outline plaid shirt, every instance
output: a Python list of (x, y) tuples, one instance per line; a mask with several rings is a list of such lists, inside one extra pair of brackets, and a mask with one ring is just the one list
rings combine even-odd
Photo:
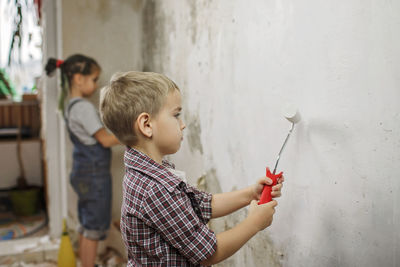
[(166, 161), (161, 165), (142, 153), (132, 148), (127, 148), (124, 158), (125, 166), (125, 175), (123, 185), (123, 200), (121, 212), (121, 230), (123, 239), (128, 251), (128, 266), (200, 266), (200, 262), (210, 257), (216, 251), (216, 237), (214, 232), (208, 228), (206, 224), (211, 217), (211, 194), (200, 191), (183, 181), (170, 172), (167, 168), (175, 168), (172, 164)]

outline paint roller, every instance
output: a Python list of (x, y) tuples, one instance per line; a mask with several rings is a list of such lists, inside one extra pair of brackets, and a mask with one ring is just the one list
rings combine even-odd
[(277, 184), (278, 180), (278, 179), (282, 177), (283, 171), (276, 175), (276, 170), (282, 153), (292, 132), (294, 129), (295, 124), (299, 122), (301, 119), (300, 113), (298, 112), (296, 107), (290, 104), (289, 104), (284, 107), (283, 112), (284, 117), (292, 123), (291, 125), (291, 129), (290, 129), (286, 138), (280, 150), (272, 173), (271, 172), (268, 166), (266, 169), (266, 176), (272, 180), (274, 182), (270, 185), (265, 185), (262, 192), (259, 203), (257, 204), (263, 204), (271, 201), (272, 199), (271, 193), (272, 189), (273, 186)]

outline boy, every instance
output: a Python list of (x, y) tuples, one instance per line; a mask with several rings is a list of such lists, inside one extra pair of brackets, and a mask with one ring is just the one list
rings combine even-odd
[[(231, 256), (253, 236), (271, 224), (276, 200), (262, 205), (257, 205), (263, 185), (272, 183), (267, 177), (261, 178), (255, 186), (232, 192), (212, 195), (198, 190), (185, 182), (184, 173), (175, 170), (174, 165), (162, 159), (166, 155), (173, 154), (179, 150), (185, 126), (180, 117), (182, 108), (180, 91), (176, 84), (163, 75), (155, 73), (133, 72), (116, 74), (101, 92), (100, 110), (103, 122), (127, 148), (125, 154), (125, 175), (123, 185), (123, 202), (121, 212), (121, 228), (122, 236), (128, 251), (128, 266), (194, 266), (215, 264)], [(249, 204), (250, 208), (248, 216), (244, 221), (233, 228), (217, 235), (205, 225), (211, 219), (229, 214)], [(281, 183), (273, 187), (273, 197), (280, 197)]]

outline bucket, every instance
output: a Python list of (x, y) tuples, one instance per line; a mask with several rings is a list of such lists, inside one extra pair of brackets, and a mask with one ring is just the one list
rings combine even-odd
[(10, 192), (10, 197), (13, 209), (15, 214), (19, 216), (28, 216), (36, 214), (38, 211), (38, 205), (40, 188), (29, 188), (29, 189), (19, 190), (14, 190)]

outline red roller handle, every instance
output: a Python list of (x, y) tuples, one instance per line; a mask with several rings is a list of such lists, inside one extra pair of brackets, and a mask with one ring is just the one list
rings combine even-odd
[(260, 200), (258, 204), (262, 204), (270, 202), (272, 199), (271, 193), (272, 189), (273, 186), (277, 184), (277, 180), (282, 177), (283, 172), (278, 173), (280, 174), (275, 174), (271, 173), (269, 168), (267, 166), (266, 171), (266, 176), (272, 180), (274, 182), (270, 185), (265, 185), (262, 192)]

